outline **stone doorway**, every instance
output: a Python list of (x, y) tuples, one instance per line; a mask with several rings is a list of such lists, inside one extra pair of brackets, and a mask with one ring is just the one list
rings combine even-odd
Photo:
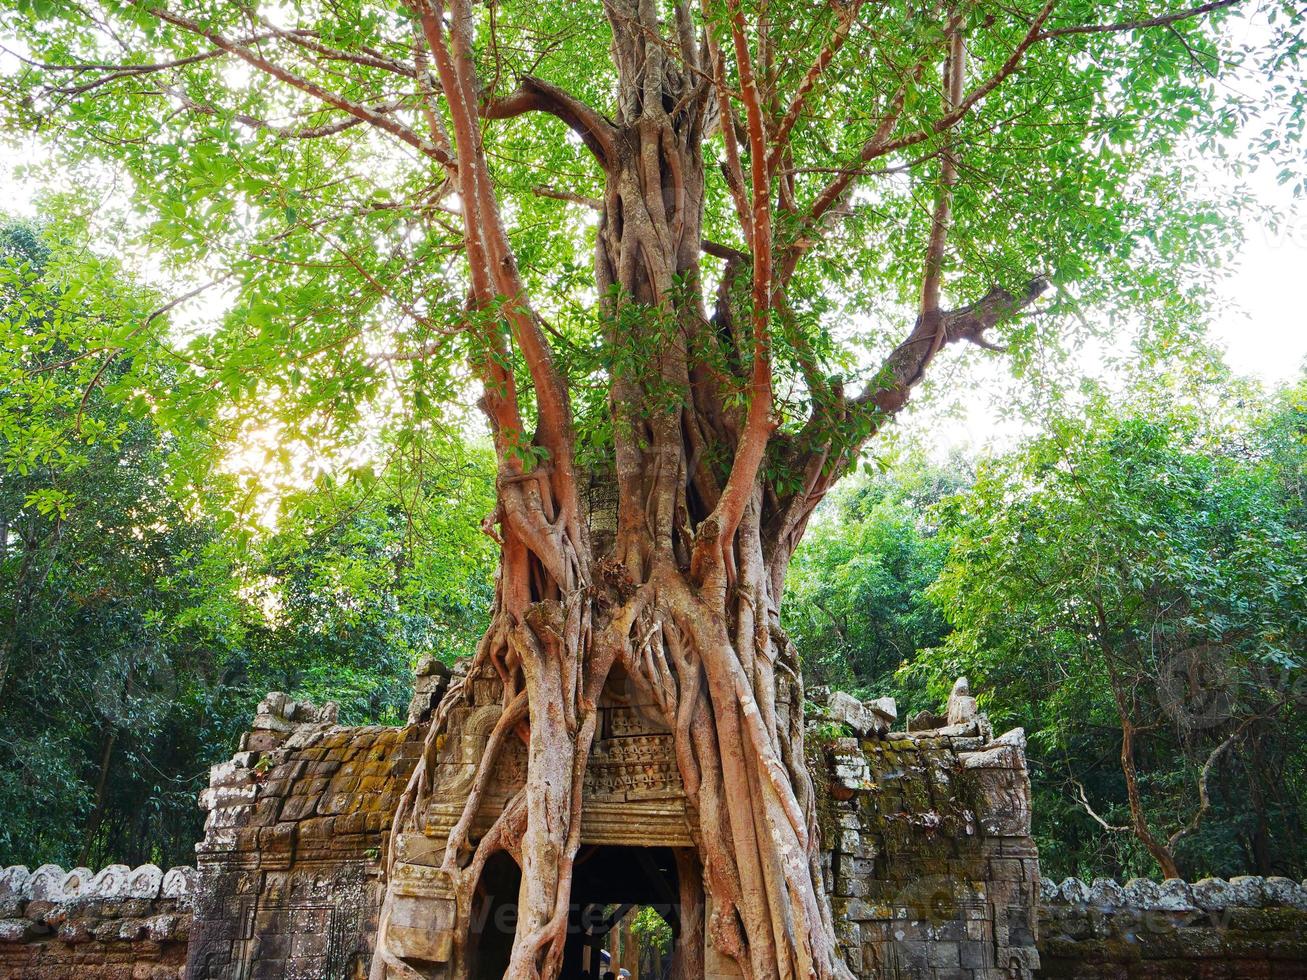
[[(661, 980), (663, 957), (640, 964), (631, 928), (636, 913), (649, 907), (670, 926), (673, 947), (686, 926), (697, 936), (701, 932), (702, 922), (682, 922), (682, 914), (702, 917), (702, 905), (688, 910), (682, 909), (677, 849), (662, 846), (590, 845), (581, 847), (574, 866), (571, 907), (562, 975), (563, 980), (601, 980), (607, 970), (627, 969), (633, 980)], [(487, 862), (478, 888), (470, 925), (472, 958), (469, 974), (477, 980), (500, 980), (507, 968), (515, 933), (517, 896), (521, 881), (520, 869), (512, 858), (502, 852)], [(683, 866), (690, 855), (678, 855)]]
[(521, 880), (520, 868), (510, 855), (500, 852), (489, 860), (482, 872), (470, 926), (471, 934), (469, 946), (473, 950), (470, 974), (476, 980), (501, 980), (508, 967), (515, 932), (517, 901)]
[[(660, 980), (661, 969), (650, 976), (643, 976), (631, 940), (631, 921), (641, 907), (651, 907), (672, 929), (673, 945), (683, 930), (682, 914), (701, 914), (701, 910), (682, 910), (677, 855), (672, 847), (584, 846), (576, 859), (572, 890), (571, 911), (562, 972), (562, 980), (601, 980), (605, 971), (625, 969), (638, 980)], [(697, 931), (695, 924), (685, 923)]]

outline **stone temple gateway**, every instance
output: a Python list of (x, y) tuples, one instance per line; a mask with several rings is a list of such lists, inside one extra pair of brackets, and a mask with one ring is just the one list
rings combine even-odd
[[(469, 923), (461, 923), (440, 866), (451, 829), (458, 819), (503, 700), (493, 673), (468, 678), (436, 757), (433, 800), (420, 830), (401, 835), (387, 882), (384, 871), (391, 817), (422, 749), (424, 726), (449, 685), (445, 669), (430, 660), (422, 666), (408, 727), (345, 729), (306, 706), (270, 695), (235, 758), (213, 770), (205, 838), (198, 848), (198, 880), (187, 962), (193, 980), (366, 976), (385, 886), (392, 888), (391, 945), (421, 977), (448, 978), (459, 929), (467, 929), (472, 977), (500, 977), (511, 945), (518, 868), (504, 855), (487, 865)], [(1029, 788), (1020, 733), (994, 740), (970, 698), (955, 698), (954, 718), (922, 719), (914, 732), (891, 732), (892, 704), (862, 704), (835, 693), (829, 710), (859, 735), (810, 745), (810, 763), (818, 775), (827, 880), (848, 961), (865, 977), (1028, 978), (1037, 968), (1038, 861), (1029, 833)], [(597, 958), (586, 947), (603, 938), (591, 921), (613, 906), (653, 905), (664, 911), (676, 934), (704, 936), (702, 901), (680, 886), (701, 873), (671, 737), (617, 675), (600, 702), (600, 726), (589, 762), (564, 976), (576, 976)], [(471, 833), (483, 834), (525, 778), (524, 747), (514, 740), (504, 751)], [(739, 974), (705, 943), (705, 976), (714, 980)]]
[[(452, 978), (452, 952), (466, 933), (468, 977), (500, 978), (512, 943), (519, 870), (502, 854), (485, 866), (468, 921), (460, 922), (439, 865), (502, 702), (496, 676), (466, 677), (434, 760), (435, 795), (419, 829), (396, 840), (394, 866), (385, 868), (393, 815), (422, 751), (432, 712), (450, 690), (451, 673), (430, 659), (420, 667), (408, 725), (401, 728), (337, 726), (334, 711), (269, 694), (232, 760), (214, 767), (201, 803), (208, 815), (195, 869), (108, 869), (10, 868), (0, 872), (0, 976), (38, 980), (359, 980), (369, 975), (383, 896), (391, 888), (389, 933), (412, 977)], [(1033, 842), (1023, 736), (1019, 730), (995, 738), (961, 681), (943, 715), (918, 714), (898, 731), (892, 701), (861, 703), (844, 694), (809, 691), (826, 725), (810, 725), (807, 752), (819, 799), (824, 875), (846, 960), (858, 977), (900, 980), (1005, 980), (1009, 978), (1307, 980), (1307, 886), (1276, 877), (1186, 882), (1042, 882)], [(617, 676), (601, 700), (602, 723), (589, 762), (564, 978), (598, 976), (599, 948), (632, 906), (655, 906), (681, 942), (703, 942), (705, 914), (692, 826), (669, 736)], [(525, 777), (521, 745), (503, 754), (472, 832), (482, 834)], [(739, 975), (705, 943), (704, 975), (714, 980)]]

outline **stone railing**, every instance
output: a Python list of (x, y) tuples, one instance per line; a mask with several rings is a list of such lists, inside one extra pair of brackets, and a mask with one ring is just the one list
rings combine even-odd
[(1123, 885), (1105, 878), (1086, 883), (1075, 878), (1041, 882), (1040, 935), (1041, 977), (1083, 980), (1145, 977), (1149, 980), (1200, 977), (1246, 978), (1307, 978), (1307, 884), (1280, 877), (1239, 876), (1228, 880), (1208, 878), (1191, 884), (1175, 878), (1160, 882), (1136, 878)]
[(1240, 876), (1231, 879), (1207, 878), (1192, 884), (1179, 879), (1168, 879), (1160, 883), (1147, 879), (1133, 879), (1122, 885), (1113, 880), (1100, 878), (1087, 883), (1075, 878), (1066, 878), (1060, 883), (1041, 879), (1041, 903), (1050, 906), (1070, 906), (1093, 907), (1103, 911), (1127, 910), (1187, 912), (1196, 911), (1218, 912), (1230, 908), (1290, 908), (1307, 911), (1307, 880), (1301, 883), (1282, 877)]
[(0, 870), (0, 977), (38, 977), (42, 980), (88, 980), (124, 976), (169, 980), (183, 975), (196, 877), (195, 868), (177, 867), (165, 872), (153, 864), (136, 867), (113, 864), (97, 872), (81, 867), (68, 870), (49, 863), (31, 871), (20, 865)]

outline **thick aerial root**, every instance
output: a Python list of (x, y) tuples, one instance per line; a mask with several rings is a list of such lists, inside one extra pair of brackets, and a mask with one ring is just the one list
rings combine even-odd
[[(620, 665), (670, 728), (698, 856), (677, 856), (682, 886), (677, 980), (703, 976), (705, 937), (717, 953), (734, 960), (748, 980), (846, 980), (851, 976), (840, 959), (822, 881), (814, 797), (802, 752), (801, 683), (761, 581), (738, 587), (739, 611), (733, 620), (719, 612), (678, 573), (663, 567), (647, 581), (600, 605), (586, 596), (534, 601), (517, 616), (498, 613), (477, 652), (468, 678), (496, 674), (503, 684), (502, 710), (489, 733), (463, 808), (446, 842), (442, 867), (452, 886), (463, 933), (455, 937), (455, 978), (467, 977), (471, 923), (480, 879), (491, 856), (507, 851), (521, 868), (516, 935), (505, 976), (511, 980), (553, 980), (561, 967), (567, 938), (573, 862), (580, 847), (585, 769), (599, 720), (598, 704), (613, 663)], [(395, 831), (417, 828), (433, 791), (438, 747), (453, 706), (466, 699), (467, 684), (460, 679), (440, 706), (396, 820)], [(527, 783), (479, 841), (472, 834), (505, 746), (513, 737), (522, 737), (527, 749)], [(415, 975), (383, 946), (387, 919), (384, 911), (376, 970), (407, 978)], [(761, 563), (743, 560), (739, 570), (754, 575)]]

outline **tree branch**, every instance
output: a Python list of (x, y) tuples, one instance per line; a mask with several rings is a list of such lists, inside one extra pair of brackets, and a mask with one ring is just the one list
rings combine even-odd
[(1239, 4), (1242, 0), (1217, 0), (1181, 11), (1148, 19), (1125, 21), (1102, 25), (1082, 25), (1051, 29), (1040, 33), (1038, 39), (1042, 40), (1066, 36), (1125, 32), (1169, 25)]
[(1086, 792), (1083, 786), (1079, 781), (1072, 779), (1071, 782), (1077, 792), (1077, 797), (1083, 808), (1089, 816), (1105, 830), (1112, 832), (1131, 832), (1132, 828), (1128, 826), (1110, 824), (1094, 810), (1087, 798)]
[(531, 188), (533, 194), (542, 197), (562, 201), (579, 205), (595, 211), (602, 211), (603, 203), (600, 199), (579, 194), (573, 192), (555, 188), (545, 185), (536, 185)]
[(487, 119), (509, 119), (531, 111), (542, 111), (554, 116), (569, 126), (582, 140), (604, 167), (614, 160), (616, 131), (612, 122), (599, 112), (564, 90), (535, 76), (523, 75), (515, 91), (503, 98), (484, 103), (480, 110), (481, 117)]
[(753, 283), (751, 297), (753, 309), (753, 352), (747, 415), (729, 475), (717, 505), (705, 524), (711, 524), (709, 533), (695, 546), (691, 572), (702, 580), (704, 561), (714, 547), (724, 561), (733, 546), (733, 539), (754, 486), (774, 425), (771, 415), (773, 400), (769, 320), (772, 306), (772, 243), (769, 172), (767, 162), (767, 140), (761, 96), (755, 76), (738, 0), (730, 0), (730, 25), (745, 112), (750, 154), (750, 184), (751, 188), (750, 241), (753, 260)]
[(191, 19), (162, 8), (148, 7), (147, 11), (160, 20), (186, 31), (206, 38), (217, 47), (235, 55), (252, 66), (321, 101), (347, 112), (365, 122), (398, 138), (439, 163), (451, 172), (456, 171), (456, 164), (447, 152), (398, 121), (319, 85), (270, 61), (255, 51), (219, 32), (211, 30)]
[(772, 147), (768, 157), (768, 168), (774, 170), (780, 162), (789, 134), (802, 112), (808, 96), (821, 76), (844, 44), (860, 9), (863, 0), (853, 0), (845, 7), (839, 8), (836, 29), (831, 39), (815, 59), (798, 86), (787, 110), (771, 137)]
[[(315, 139), (337, 134), (363, 124), (365, 120), (353, 115), (317, 126), (298, 127), (278, 125), (261, 118), (234, 111), (231, 118), (250, 129), (267, 131), (281, 138), (294, 139)], [(225, 111), (214, 106), (196, 101), (183, 91), (174, 87), (169, 87), (161, 90), (180, 101), (185, 109), (204, 115), (213, 116)], [(404, 99), (397, 99), (390, 102), (373, 106), (372, 111), (380, 115), (387, 115), (404, 107)]]
[(935, 334), (920, 316), (913, 331), (887, 358), (880, 372), (880, 377), (889, 381), (887, 385), (870, 384), (856, 399), (857, 404), (873, 403), (880, 411), (891, 414), (898, 411), (906, 402), (911, 389), (920, 381), (926, 368), (941, 347), (949, 343), (963, 340), (982, 346), (988, 346), (983, 334), (999, 322), (1031, 304), (1050, 287), (1047, 278), (1040, 276), (1029, 281), (1020, 296), (1014, 296), (1004, 288), (996, 286), (980, 300), (970, 305), (942, 313), (943, 339), (938, 348), (934, 345)]
[(1234, 744), (1252, 722), (1260, 719), (1250, 718), (1243, 722), (1209, 753), (1200, 772), (1198, 783), (1199, 799), (1199, 806), (1189, 821), (1170, 836), (1167, 843), (1167, 850), (1173, 853), (1178, 840), (1196, 831), (1210, 808), (1209, 777), (1219, 758), (1230, 746)]

